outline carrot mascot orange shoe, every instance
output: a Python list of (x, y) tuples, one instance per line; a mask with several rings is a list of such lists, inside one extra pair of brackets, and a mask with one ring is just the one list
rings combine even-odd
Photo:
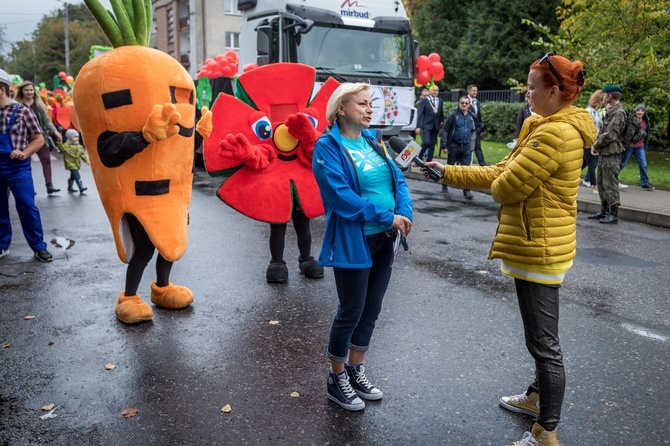
[(181, 309), (190, 305), (194, 301), (193, 293), (186, 287), (174, 285), (170, 283), (166, 286), (162, 287), (157, 286), (155, 281), (151, 283), (151, 302), (156, 305), (168, 309)]
[(136, 294), (131, 296), (125, 296), (125, 292), (120, 292), (114, 311), (118, 319), (127, 324), (133, 324), (151, 320), (153, 316), (153, 312), (151, 306), (141, 300), (140, 296)]

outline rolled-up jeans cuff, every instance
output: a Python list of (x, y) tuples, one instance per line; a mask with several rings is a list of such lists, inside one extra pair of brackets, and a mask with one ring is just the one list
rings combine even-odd
[(327, 351), (327, 357), (332, 361), (341, 363), (345, 363), (348, 357), (349, 356), (342, 357), (331, 354), (330, 351)]
[(367, 352), (369, 348), (369, 346), (357, 346), (350, 343), (349, 345), (349, 349), (356, 352)]

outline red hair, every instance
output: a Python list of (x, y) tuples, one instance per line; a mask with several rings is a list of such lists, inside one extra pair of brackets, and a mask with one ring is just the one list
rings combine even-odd
[[(530, 67), (531, 70), (537, 70), (540, 74), (540, 78), (544, 85), (550, 87), (555, 85), (560, 87), (560, 93), (564, 100), (570, 102), (574, 101), (580, 94), (584, 81), (585, 72), (581, 61), (571, 61), (563, 56), (555, 55), (550, 55), (535, 61)], [(556, 72), (560, 77), (560, 83), (551, 69), (549, 61), (554, 68)]]

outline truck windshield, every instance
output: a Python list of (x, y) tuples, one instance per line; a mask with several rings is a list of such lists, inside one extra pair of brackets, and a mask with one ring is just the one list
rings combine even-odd
[(408, 34), (389, 32), (376, 29), (366, 30), (320, 26), (315, 24), (308, 33), (300, 35), (296, 42), (297, 62), (317, 67), (327, 68), (333, 72), (344, 75), (359, 75), (372, 76), (376, 73), (383, 77), (390, 76), (397, 78), (411, 78), (410, 40)]

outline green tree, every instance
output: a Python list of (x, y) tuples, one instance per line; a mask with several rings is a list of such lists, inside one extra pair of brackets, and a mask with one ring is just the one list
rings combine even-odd
[[(64, 11), (60, 9), (48, 16), (44, 16), (37, 26), (30, 41), (24, 40), (13, 45), (9, 57), (9, 65), (14, 73), (19, 74), (25, 79), (29, 79), (38, 82), (48, 82), (60, 71), (66, 71), (65, 56), (65, 34)], [(68, 5), (68, 26), (70, 57), (70, 70), (67, 74), (75, 77), (81, 68), (89, 59), (91, 45), (109, 45), (108, 40), (91, 15), (84, 3), (73, 5)]]
[(439, 0), (414, 0), (411, 5), (413, 28), (420, 44), (421, 54), (437, 53), (441, 55), (445, 70), (444, 87), (463, 88), (473, 82), (483, 89), (509, 88), (507, 81), (510, 77), (525, 81), (529, 65), (542, 55), (539, 49), (530, 44), (543, 34), (536, 28), (522, 23), (523, 19), (542, 19), (553, 32), (557, 32), (559, 23), (555, 11), (561, 0), (549, 0), (545, 2), (530, 2), (523, 0), (474, 0), (467, 2), (458, 2)]
[[(620, 84), (624, 92), (623, 101), (630, 106), (640, 103), (647, 105), (654, 126), (652, 135), (656, 141), (667, 141), (668, 111), (670, 104), (670, 13), (670, 0), (665, 0), (564, 0), (557, 10), (557, 17), (562, 21), (558, 33), (546, 32), (543, 44), (557, 53), (583, 62), (587, 71), (587, 81), (584, 90), (590, 92), (608, 83)], [(588, 96), (583, 94), (581, 101), (585, 102)], [(536, 30), (544, 29), (541, 25), (535, 25)]]

